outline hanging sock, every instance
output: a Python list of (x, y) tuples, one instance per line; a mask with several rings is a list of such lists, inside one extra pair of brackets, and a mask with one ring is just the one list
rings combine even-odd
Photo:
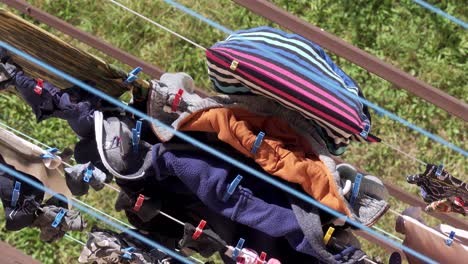
[(139, 217), (141, 221), (145, 222), (149, 222), (159, 214), (162, 205), (160, 200), (151, 197), (138, 194), (129, 194), (122, 190), (121, 190), (116, 201), (115, 206), (116, 211), (124, 210), (135, 214)]
[(17, 72), (22, 71), (21, 67), (15, 63), (13, 61), (9, 55), (8, 57), (7, 50), (3, 48), (0, 48), (0, 91), (6, 88), (11, 82), (11, 81), (15, 76)]
[(208, 228), (203, 229), (202, 233), (198, 237), (197, 239), (193, 239), (193, 236), (197, 229), (196, 227), (189, 223), (185, 223), (184, 229), (184, 233), (183, 237), (179, 242), (179, 247), (183, 249), (190, 249), (195, 251), (199, 253), (203, 257), (207, 258), (218, 252), (224, 252), (227, 245), (227, 243), (223, 240), (212, 230)]
[(88, 240), (81, 253), (78, 260), (79, 263), (93, 263), (106, 264), (114, 263), (137, 264), (169, 263), (165, 254), (154, 254), (146, 251), (140, 248), (137, 243), (128, 236), (123, 233), (119, 234), (109, 230), (100, 229), (94, 226), (89, 234), (88, 232)]
[(108, 181), (106, 174), (94, 166), (89, 162), (85, 164), (78, 164), (64, 169), (66, 179), (66, 183), (73, 195), (77, 196), (81, 196), (87, 194), (90, 186), (97, 191), (103, 189), (104, 183)]
[(64, 236), (66, 232), (71, 231), (83, 231), (86, 226), (86, 224), (82, 218), (80, 212), (71, 210), (66, 210), (65, 208), (53, 205), (46, 205), (38, 209), (39, 214), (38, 216), (32, 225), (33, 227), (37, 227), (41, 230), (40, 237), (42, 241), (51, 243), (52, 242), (60, 239)]
[(468, 204), (465, 204), (463, 200), (461, 198), (457, 197), (453, 197), (451, 198), (445, 198), (441, 200), (435, 201), (426, 206), (425, 209), (426, 212), (435, 212), (448, 213), (452, 212), (461, 214), (465, 217), (468, 211)]
[(454, 177), (445, 170), (442, 165), (436, 166), (438, 165), (428, 164), (424, 173), (415, 175), (411, 175), (407, 177), (407, 181), (411, 184), (415, 184), (420, 187), (422, 196), (426, 203), (430, 203), (441, 200), (445, 198), (458, 197), (466, 204), (468, 203), (468, 187), (467, 183), (460, 180)]

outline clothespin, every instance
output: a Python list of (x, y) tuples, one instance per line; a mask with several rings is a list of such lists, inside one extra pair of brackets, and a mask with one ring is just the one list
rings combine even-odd
[(228, 185), (226, 192), (223, 197), (223, 201), (226, 202), (229, 198), (232, 195), (239, 184), (240, 182), (243, 178), (241, 175), (237, 175), (235, 179)]
[(350, 202), (351, 206), (354, 206), (355, 201), (359, 193), (361, 181), (362, 181), (363, 175), (359, 173), (356, 176), (352, 191), (350, 199)]
[(243, 247), (243, 245), (245, 241), (245, 239), (241, 238), (240, 238), (236, 246), (233, 251), (232, 255), (232, 259), (236, 260), (240, 253)]
[(179, 89), (177, 94), (176, 94), (174, 99), (172, 103), (172, 107), (171, 110), (172, 112), (176, 112), (178, 107), (179, 107), (180, 101), (182, 96), (184, 92), (184, 90), (183, 89)]
[(447, 246), (451, 246), (453, 244), (453, 240), (455, 235), (455, 232), (453, 231), (451, 231), (449, 235), (449, 236), (448, 240), (447, 238), (445, 242)]
[(237, 69), (239, 62), (235, 60), (233, 60), (230, 66), (230, 69), (234, 71)]
[(34, 87), (34, 92), (39, 95), (43, 94), (42, 93), (43, 87), (44, 89), (43, 80), (41, 79), (37, 79), (35, 89)]
[(138, 147), (140, 139), (141, 133), (142, 123), (139, 119), (136, 123), (136, 128), (133, 128), (132, 131), (132, 144), (134, 152), (138, 152)]
[(126, 259), (131, 259), (132, 257), (132, 255), (135, 250), (135, 248), (133, 247), (130, 247), (123, 249), (123, 253), (124, 253), (122, 257)]
[(264, 264), (266, 260), (266, 256), (267, 256), (266, 252), (264, 252), (262, 251), (259, 257), (259, 259), (258, 257), (255, 261), (255, 264)]
[(331, 239), (332, 235), (335, 230), (333, 227), (329, 227), (323, 239), (324, 244), (326, 245), (328, 244), (330, 239)]
[(370, 131), (370, 127), (371, 127), (369, 122), (367, 121), (366, 120), (364, 128), (361, 132), (360, 135), (365, 139), (367, 139), (368, 135)]
[(133, 210), (136, 212), (138, 212), (141, 208), (144, 202), (145, 196), (141, 194), (140, 193), (135, 203)]
[(205, 220), (201, 220), (196, 229), (193, 235), (192, 234), (192, 239), (195, 240), (197, 240), (200, 236), (201, 235), (206, 224), (206, 221)]
[(251, 151), (252, 154), (256, 154), (257, 150), (260, 146), (262, 142), (265, 135), (265, 133), (264, 132), (260, 132), (257, 136), (255, 140), (254, 144)]
[(16, 207), (17, 202), (19, 198), (21, 186), (21, 182), (17, 181), (15, 181), (15, 185), (12, 193), (11, 200), (11, 207)]
[(141, 67), (137, 67), (131, 71), (128, 75), (127, 79), (124, 82), (124, 84), (129, 84), (133, 82), (137, 79), (137, 75), (142, 71), (142, 68)]
[(440, 177), (443, 171), (444, 167), (444, 166), (445, 165), (442, 164), (438, 165), (436, 170), (435, 175), (438, 177)]
[(86, 182), (89, 183), (90, 179), (92, 176), (94, 169), (95, 168), (91, 165), (90, 164), (87, 168), (83, 179), (85, 183)]
[(61, 222), (67, 211), (67, 210), (62, 208), (56, 216), (51, 226), (55, 228), (59, 227), (58, 226)]
[(44, 151), (46, 152), (45, 154), (41, 154), (40, 157), (43, 159), (55, 159), (55, 155), (54, 154), (59, 151), (58, 150), (57, 148), (50, 148)]

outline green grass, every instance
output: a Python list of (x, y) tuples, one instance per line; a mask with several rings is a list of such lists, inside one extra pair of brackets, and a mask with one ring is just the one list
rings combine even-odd
[[(466, 102), (468, 98), (467, 71), (468, 34), (459, 26), (422, 8), (409, 0), (398, 1), (294, 0), (275, 0), (273, 2), (306, 20), (430, 84)], [(169, 71), (185, 71), (194, 77), (198, 87), (210, 90), (203, 51), (105, 1), (80, 0), (82, 1), (31, 0), (30, 3), (82, 29), (95, 35), (132, 54)], [(367, 99), (417, 125), (467, 150), (467, 124), (449, 114), (341, 58), (334, 57), (335, 61), (361, 86)], [(426, 162), (443, 163), (455, 176), (467, 181), (466, 158), (386, 117), (380, 117), (373, 112), (373, 132), (397, 147)], [(405, 183), (405, 175), (422, 172), (419, 164), (381, 144), (353, 144), (345, 154), (344, 159), (417, 195), (418, 189)], [(128, 6), (205, 47), (225, 38), (225, 34), (169, 6), (162, 1), (120, 1)], [(62, 148), (73, 145), (77, 140), (64, 121), (50, 120), (36, 124), (27, 106), (12, 96), (0, 95), (2, 108), (1, 119), (20, 130), (29, 134), (45, 143)], [(29, 229), (14, 233), (0, 232), (0, 239), (4, 240), (44, 263), (74, 263), (81, 248), (67, 239), (51, 245), (38, 242), (37, 231)], [(203, 0), (191, 1), (184, 0), (180, 2), (211, 19), (231, 29), (243, 29), (263, 25), (278, 26), (226, 0), (216, 1)], [(112, 210), (115, 194), (108, 192), (90, 193), (85, 200), (113, 215)], [(468, 12), (468, 6), (461, 1), (437, 1), (437, 6), (443, 10), (466, 21)], [(127, 70), (131, 68), (41, 24), (41, 26), (71, 43)], [(389, 254), (375, 245), (364, 243), (363, 247), (368, 254), (386, 262)], [(395, 217), (389, 213), (376, 226), (393, 233)], [(406, 206), (392, 199), (391, 203), (394, 209), (401, 210)], [(439, 222), (429, 218), (431, 225)], [(84, 235), (72, 234), (84, 240)]]

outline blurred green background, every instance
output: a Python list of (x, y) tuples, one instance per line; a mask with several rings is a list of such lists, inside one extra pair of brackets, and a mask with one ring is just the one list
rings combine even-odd
[[(466, 102), (468, 98), (467, 69), (468, 35), (466, 30), (442, 17), (432, 13), (409, 0), (398, 1), (296, 0), (273, 0), (275, 4), (339, 37), (453, 96)], [(211, 90), (203, 51), (184, 41), (133, 15), (105, 0), (30, 0), (28, 2), (114, 45), (167, 71), (184, 71), (193, 76), (198, 87)], [(333, 56), (334, 61), (359, 84), (368, 100), (435, 134), (467, 150), (467, 124), (447, 113), (341, 58)], [(467, 165), (463, 156), (423, 136), (388, 118), (379, 116), (373, 111), (373, 133), (411, 155), (430, 163), (443, 163), (454, 176), (466, 181)], [(404, 176), (424, 171), (420, 164), (382, 144), (352, 144), (342, 159), (394, 183), (417, 196), (419, 190), (407, 184)], [(13, 95), (0, 94), (1, 121), (45, 143), (59, 148), (72, 147), (77, 139), (65, 122), (58, 120), (48, 120), (37, 124), (28, 106)], [(160, 1), (152, 0), (124, 1), (120, 2), (163, 25), (206, 47), (224, 39), (226, 35), (218, 30)], [(65, 239), (51, 245), (39, 242), (37, 230), (28, 229), (17, 232), (5, 232), (2, 213), (0, 217), (0, 239), (7, 242), (44, 263), (76, 263), (81, 249), (80, 245)], [(265, 25), (279, 27), (228, 0), (202, 0), (192, 1), (184, 0), (179, 2), (213, 20), (233, 30), (242, 29)], [(123, 216), (111, 210), (117, 193), (106, 190), (98, 193), (92, 192), (81, 200), (123, 220)], [(25, 17), (36, 24), (70, 43), (129, 71), (131, 68), (59, 32)], [(428, 1), (445, 11), (463, 20), (467, 21), (468, 7), (465, 1)], [(389, 254), (379, 247), (363, 241), (363, 249), (375, 259), (387, 263)], [(395, 216), (389, 213), (375, 225), (394, 234)], [(393, 209), (401, 211), (406, 205), (391, 199)], [(86, 234), (72, 233), (74, 237), (86, 242)], [(438, 224), (436, 220), (427, 218), (430, 224)], [(91, 217), (87, 217), (90, 226), (94, 223)], [(1, 3), (0, 8), (9, 9)]]

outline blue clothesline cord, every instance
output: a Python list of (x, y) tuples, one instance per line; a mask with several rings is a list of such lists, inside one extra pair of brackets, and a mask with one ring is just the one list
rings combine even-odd
[[(114, 105), (122, 108), (138, 117), (169, 130), (176, 136), (193, 145), (253, 175), (294, 196), (304, 201), (321, 209), (335, 217), (346, 220), (350, 224), (371, 234), (375, 237), (392, 245), (428, 263), (436, 263), (436, 262), (422, 254), (397, 242), (394, 241), (364, 225), (348, 218), (342, 214), (324, 205), (305, 194), (300, 192), (295, 189), (284, 184), (261, 172), (256, 170), (197, 140), (161, 122), (134, 108), (129, 106), (101, 91), (59, 70), (4, 42), (0, 40), (0, 46), (33, 63), (47, 70), (51, 73), (105, 100)], [(6, 166), (0, 166), (1, 169)]]
[(468, 23), (465, 22), (458, 18), (451, 15), (432, 5), (424, 1), (420, 0), (414, 0), (412, 1), (427, 9), (450, 20), (455, 23), (461, 26), (465, 29), (467, 29), (468, 27)]
[[(424, 129), (417, 126), (393, 113), (355, 94), (350, 91), (343, 89), (336, 84), (323, 78), (314, 72), (306, 72), (302, 67), (287, 60), (283, 60), (284, 64), (307, 76), (311, 77), (313, 80), (319, 83), (325, 83), (324, 87), (328, 89), (330, 88), (337, 92), (354, 98), (364, 104), (374, 109), (377, 113), (386, 115), (391, 118), (404, 125), (449, 148), (467, 157), (468, 157), (468, 152), (465, 150), (445, 140), (438, 136), (431, 133)], [(218, 29), (226, 33), (231, 35), (235, 32), (217, 23), (174, 1), (170, 0), (165, 0), (165, 2), (196, 18), (201, 20)], [(274, 57), (278, 55), (266, 50), (263, 51)], [(249, 42), (249, 39), (244, 41)]]
[(184, 257), (171, 250), (160, 244), (145, 237), (140, 234), (112, 221), (109, 219), (79, 204), (60, 195), (57, 195), (57, 193), (50, 189), (33, 180), (21, 173), (8, 167), (3, 164), (0, 164), (0, 171), (3, 171), (22, 181), (36, 188), (49, 194), (66, 203), (70, 203), (74, 207), (87, 214), (92, 216), (101, 221), (139, 240), (153, 248), (156, 248), (175, 258), (183, 263), (190, 264), (194, 263)]

